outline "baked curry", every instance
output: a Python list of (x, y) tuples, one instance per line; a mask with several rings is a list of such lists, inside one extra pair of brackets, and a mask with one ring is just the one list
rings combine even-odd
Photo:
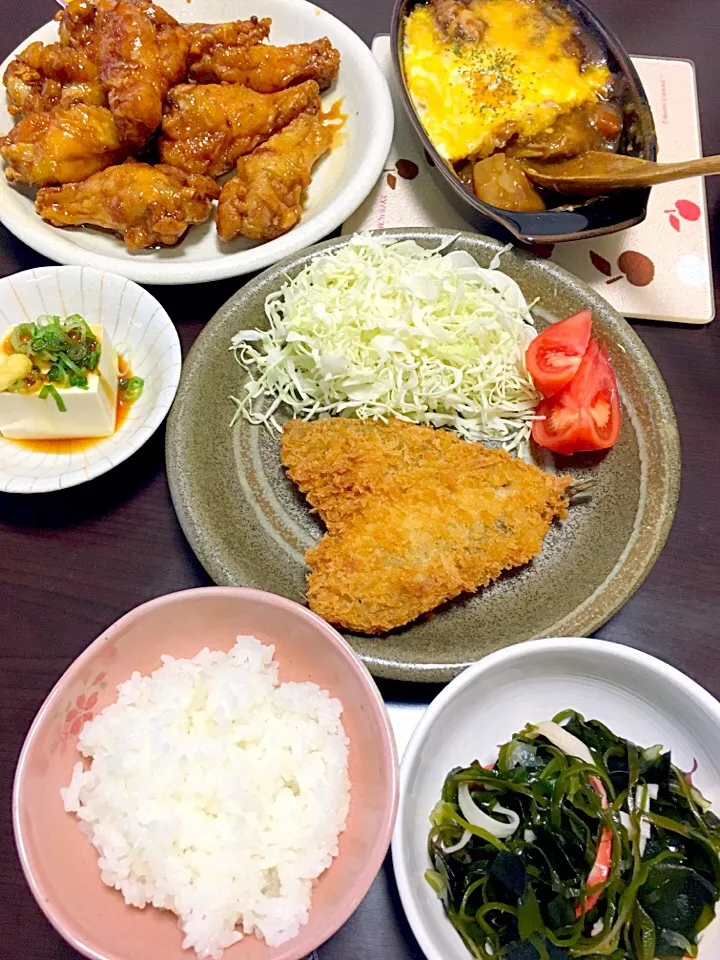
[(567, 159), (591, 150), (615, 148), (622, 130), (622, 116), (612, 101), (613, 77), (601, 52), (597, 50), (569, 11), (557, 0), (434, 0), (414, 7), (405, 20), (403, 60), (407, 88), (423, 126), (439, 153), (481, 200), (504, 209), (532, 211), (545, 210), (544, 199), (524, 174), (522, 162), (527, 159)]

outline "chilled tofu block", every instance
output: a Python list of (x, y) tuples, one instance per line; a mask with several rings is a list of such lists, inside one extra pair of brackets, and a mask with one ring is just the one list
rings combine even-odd
[(60, 411), (52, 395), (41, 400), (37, 393), (25, 394), (5, 391), (0, 394), (0, 432), (5, 438), (22, 440), (88, 438), (109, 436), (115, 431), (118, 383), (118, 369), (116, 351), (104, 327), (92, 324), (91, 328), (101, 345), (101, 354), (96, 372), (88, 374), (88, 388), (64, 387), (56, 388), (65, 406), (65, 411)]

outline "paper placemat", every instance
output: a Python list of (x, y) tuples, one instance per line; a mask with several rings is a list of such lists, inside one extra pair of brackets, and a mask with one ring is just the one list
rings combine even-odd
[[(626, 317), (700, 324), (711, 322), (715, 314), (705, 187), (701, 177), (655, 187), (652, 191), (647, 218), (642, 224), (611, 236), (546, 246), (535, 251), (560, 264), (590, 285)], [(395, 81), (388, 35), (375, 37), (372, 50), (389, 83), (395, 110), (395, 134), (385, 171), (366, 201), (343, 226), (343, 234), (370, 229), (397, 227), (430, 226), (475, 231), (456, 210), (436, 184), (429, 161), (408, 120)], [(654, 111), (661, 160), (670, 161), (702, 157), (697, 92), (694, 65), (685, 60), (632, 57)]]

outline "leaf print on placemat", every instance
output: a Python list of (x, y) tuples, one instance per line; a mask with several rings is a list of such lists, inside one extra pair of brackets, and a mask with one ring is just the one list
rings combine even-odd
[(605, 276), (610, 278), (612, 275), (612, 266), (610, 262), (599, 254), (594, 251), (590, 250), (589, 253), (590, 260), (597, 270)]

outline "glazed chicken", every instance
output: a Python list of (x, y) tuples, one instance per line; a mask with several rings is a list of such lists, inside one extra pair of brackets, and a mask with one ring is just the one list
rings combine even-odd
[(113, 115), (107, 108), (83, 104), (73, 104), (69, 106), (58, 105), (50, 112), (31, 114), (16, 124), (7, 136), (0, 139), (0, 154), (7, 164), (6, 176), (9, 181), (38, 186), (79, 181), (123, 159), (125, 154)]
[(474, 0), (431, 0), (435, 21), (440, 31), (451, 40), (460, 41), (478, 41), (482, 39), (486, 29), (486, 24), (474, 9), (475, 4)]
[(106, 105), (106, 96), (100, 83), (98, 69), (84, 51), (68, 47), (58, 43), (47, 45), (40, 42), (34, 42), (9, 64), (3, 77), (8, 97), (8, 111), (11, 115), (18, 116), (46, 111), (61, 103), (66, 104), (80, 102), (95, 105)]
[(312, 165), (331, 147), (332, 132), (323, 122), (321, 114), (303, 114), (248, 155), (238, 160), (237, 175), (224, 186), (220, 195), (217, 213), (217, 231), (222, 240), (229, 241), (240, 235), (259, 241), (274, 239), (289, 231), (301, 219), (303, 191), (310, 185)]
[(96, 12), (95, 3), (91, 0), (70, 0), (66, 8), (56, 14), (54, 19), (59, 23), (59, 37), (62, 44), (78, 49), (88, 49), (94, 37), (94, 31)]
[(273, 21), (256, 17), (217, 24), (181, 24), (151, 0), (72, 0), (57, 15), (59, 42), (30, 44), (10, 62), (3, 77), (10, 115), (21, 118), (0, 142), (7, 180), (38, 188), (35, 211), (54, 226), (92, 225), (121, 234), (130, 249), (175, 244), (192, 224), (208, 221), (221, 191), (213, 179), (231, 171), (241, 157), (256, 152), (226, 188), (218, 223), (225, 240), (241, 234), (261, 240), (281, 235), (300, 219), (302, 198), (314, 163), (330, 146), (332, 129), (322, 123), (320, 95), (337, 77), (340, 55), (327, 38), (282, 47), (266, 44)]
[(239, 157), (250, 152), (301, 114), (307, 112), (318, 113), (321, 105), (318, 84), (312, 80), (274, 94), (260, 94), (238, 85), (209, 84), (205, 85), (182, 84), (169, 91), (159, 147), (161, 161), (191, 172), (216, 177), (228, 172), (234, 167)]
[(316, 41), (279, 47), (265, 44), (245, 46), (215, 46), (196, 63), (190, 66), (189, 78), (198, 83), (223, 82), (241, 84), (261, 93), (271, 93), (308, 80), (315, 80), (321, 90), (326, 90), (334, 81), (339, 70), (340, 55), (327, 38), (322, 38)]
[(186, 74), (190, 43), (189, 33), (163, 10), (144, 0), (98, 0), (94, 7), (85, 0), (74, 0), (60, 16), (62, 36), (74, 45), (81, 47), (98, 66), (100, 79), (107, 93), (109, 106), (115, 117), (124, 143), (133, 148), (141, 148), (161, 124), (163, 100), (170, 87), (182, 80)]
[(46, 220), (56, 226), (62, 226), (90, 224), (120, 233), (131, 250), (158, 245), (172, 245), (180, 239), (190, 225), (206, 221), (211, 215), (212, 201), (218, 197), (219, 188), (214, 181), (204, 176), (192, 175), (165, 165), (150, 165), (129, 160), (124, 164), (110, 167), (80, 183), (39, 190), (35, 204), (37, 212)]
[(186, 25), (191, 41), (189, 57), (189, 63), (192, 65), (200, 61), (203, 57), (219, 47), (245, 47), (261, 43), (268, 38), (272, 21), (268, 18), (260, 19), (253, 17), (247, 20), (240, 20), (217, 24), (197, 23)]

